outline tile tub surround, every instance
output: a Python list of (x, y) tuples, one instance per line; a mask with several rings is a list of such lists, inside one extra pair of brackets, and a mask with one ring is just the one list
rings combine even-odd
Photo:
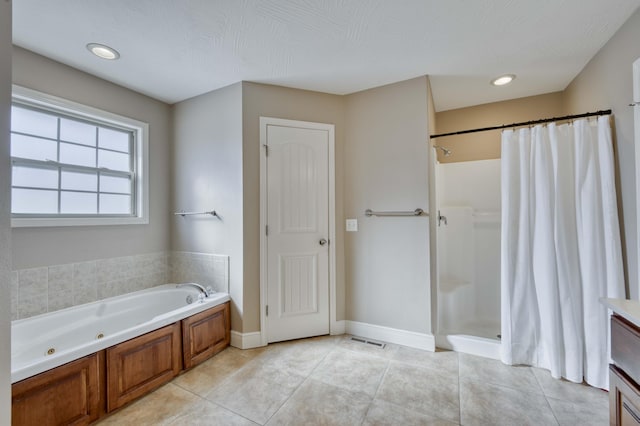
[(447, 351), (433, 353), (391, 344), (382, 349), (350, 341), (348, 336), (326, 336), (274, 344), (262, 348), (243, 350), (231, 347), (202, 364), (179, 376), (159, 390), (103, 420), (100, 424), (177, 425), (221, 424), (230, 425), (443, 425), (608, 425), (608, 393), (591, 387), (553, 379), (547, 371), (530, 367), (511, 367), (494, 360)]
[(170, 282), (195, 282), (201, 284), (206, 287), (210, 286), (216, 291), (229, 293), (229, 256), (225, 255), (187, 252), (174, 251), (169, 253), (168, 261), (169, 263), (169, 276)]
[(11, 285), (11, 320), (21, 319), (148, 288), (172, 282), (197, 282), (220, 291), (228, 292), (228, 271), (229, 257), (224, 255), (178, 252), (160, 252), (105, 259), (76, 263), (17, 270), (12, 272)]

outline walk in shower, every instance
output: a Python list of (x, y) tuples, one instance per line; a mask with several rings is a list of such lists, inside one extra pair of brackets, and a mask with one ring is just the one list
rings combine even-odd
[(437, 314), (436, 345), (440, 347), (498, 359), (500, 352), (500, 271), (501, 199), (500, 180), (501, 164), (500, 159), (436, 164), (436, 198), (437, 210), (432, 213), (437, 223)]

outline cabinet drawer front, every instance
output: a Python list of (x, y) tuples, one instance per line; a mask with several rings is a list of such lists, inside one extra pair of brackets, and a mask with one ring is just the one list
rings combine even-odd
[(621, 369), (637, 383), (640, 383), (640, 330), (635, 326), (623, 318), (616, 315), (611, 317), (611, 357), (616, 365)]
[(178, 322), (174, 324), (122, 343), (107, 349), (107, 386), (108, 412), (113, 410), (169, 381), (180, 372), (182, 361), (180, 343), (180, 326)]
[(100, 413), (101, 396), (99, 379), (101, 375), (98, 354), (93, 354), (19, 382), (12, 385), (12, 424), (17, 425), (85, 425), (97, 419)]

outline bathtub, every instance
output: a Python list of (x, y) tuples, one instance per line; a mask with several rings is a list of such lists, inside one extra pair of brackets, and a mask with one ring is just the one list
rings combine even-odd
[(147, 289), (12, 322), (11, 373), (12, 383), (16, 382), (61, 365), (165, 326), (228, 301), (230, 296), (226, 293), (215, 293), (202, 301), (198, 300), (199, 290), (191, 286), (178, 287), (172, 283)]

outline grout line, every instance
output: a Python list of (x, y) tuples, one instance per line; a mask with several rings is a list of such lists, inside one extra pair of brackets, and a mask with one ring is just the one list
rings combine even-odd
[(383, 373), (380, 381), (372, 398), (372, 400), (376, 398), (384, 380), (385, 379), (391, 364), (391, 360), (387, 360), (387, 364)]
[(315, 371), (322, 363), (328, 356), (329, 354), (335, 350), (335, 348), (333, 348), (327, 352), (311, 371), (304, 379), (291, 393), (283, 402), (280, 406), (267, 420), (265, 424), (269, 422), (286, 404), (300, 387), (304, 384), (309, 380), (315, 380), (310, 377)]
[(223, 409), (224, 410), (228, 411), (254, 424), (258, 425), (261, 424), (250, 419), (239, 413), (235, 412), (235, 411), (220, 404), (214, 401), (211, 401), (205, 398), (202, 398), (206, 401)]
[(360, 425), (363, 425), (367, 418), (369, 412), (375, 400), (375, 398), (369, 402), (369, 403), (360, 423)]
[(364, 414), (361, 424), (362, 425), (366, 419), (371, 408), (378, 395), (380, 389), (384, 381), (389, 370), (391, 364), (391, 360), (390, 359), (386, 359), (387, 363), (384, 371), (376, 389), (367, 408), (367, 409)]
[(550, 403), (547, 395), (541, 382), (536, 375), (532, 369), (537, 367), (530, 366), (529, 368), (541, 391), (549, 410), (553, 416), (556, 421), (556, 422), (559, 426), (561, 424), (557, 416)]
[(458, 385), (458, 422), (461, 426), (462, 424), (462, 411), (461, 390), (461, 384), (460, 363), (460, 353), (456, 352), (457, 356), (456, 357)]

